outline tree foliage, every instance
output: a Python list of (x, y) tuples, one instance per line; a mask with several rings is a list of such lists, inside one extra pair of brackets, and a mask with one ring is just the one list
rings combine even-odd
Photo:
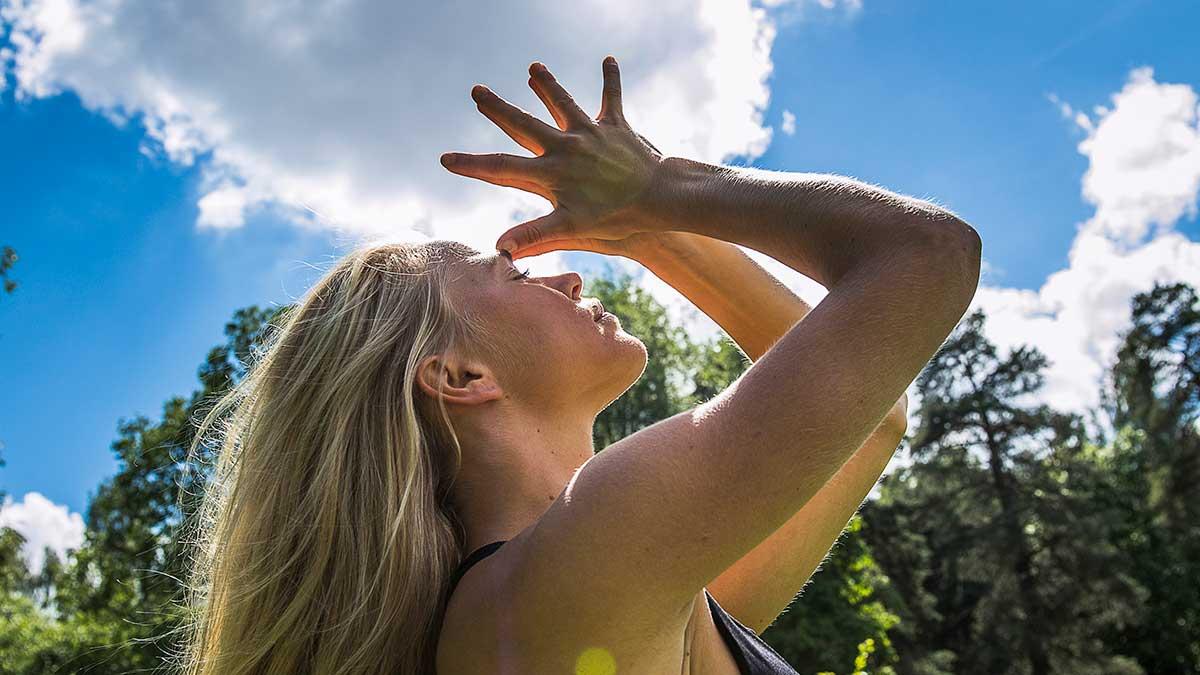
[(599, 278), (590, 282), (587, 295), (598, 298), (607, 310), (618, 316), (625, 331), (638, 337), (646, 346), (648, 358), (644, 373), (625, 393), (603, 410), (597, 418), (594, 430), (595, 447), (601, 449), (642, 428), (687, 408), (687, 392), (681, 391), (678, 374), (685, 372), (699, 347), (692, 343), (683, 329), (670, 323), (665, 309), (626, 274), (615, 279)]
[(1200, 500), (1196, 487), (1200, 482), (1200, 302), (1194, 288), (1185, 284), (1161, 285), (1134, 298), (1131, 327), (1126, 333), (1105, 389), (1104, 406), (1115, 431), (1113, 440), (1096, 457), (1109, 479), (1110, 488), (1104, 496), (1114, 523), (1109, 539), (1131, 563), (1133, 576), (1148, 594), (1134, 620), (1105, 634), (1107, 639), (1154, 674), (1200, 673), (1200, 525)]
[(1106, 541), (1113, 515), (1095, 503), (1104, 485), (1080, 418), (1028, 402), (1042, 388), (1047, 360), (1037, 349), (1022, 345), (1002, 357), (983, 334), (985, 315), (977, 310), (964, 319), (916, 379), (922, 400), (916, 414), (920, 422), (909, 446), (912, 463), (885, 479), (880, 500), (867, 506), (864, 516), (872, 525), (872, 545), (899, 593), (894, 603), (903, 619), (897, 637), (903, 672), (1108, 673), (1142, 671), (1098, 638), (1135, 611), (1142, 589), (1128, 576), (1129, 561)]

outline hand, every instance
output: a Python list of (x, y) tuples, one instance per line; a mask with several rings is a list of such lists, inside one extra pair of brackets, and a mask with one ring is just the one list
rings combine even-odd
[(558, 130), (507, 102), (480, 84), (471, 89), (479, 110), (517, 142), (539, 156), (533, 158), (501, 153), (478, 155), (459, 153), (442, 154), (442, 163), (450, 171), (496, 184), (521, 189), (544, 197), (555, 207), (552, 213), (510, 228), (498, 239), (497, 248), (509, 250), (514, 258), (560, 249), (589, 250), (623, 256), (646, 238), (633, 236), (654, 231), (652, 222), (639, 209), (654, 189), (654, 181), (663, 158), (659, 150), (629, 127), (623, 115), (619, 69), (611, 55), (603, 64), (604, 87), (600, 114), (592, 121), (542, 64), (531, 63), (529, 84), (556, 119)]

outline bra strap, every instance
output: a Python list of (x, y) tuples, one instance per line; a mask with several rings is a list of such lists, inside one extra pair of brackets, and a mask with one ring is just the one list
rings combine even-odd
[(450, 588), (451, 593), (461, 579), (470, 568), (481, 560), (492, 554), (502, 546), (508, 540), (502, 540), (487, 544), (473, 551), (460, 563), (451, 579)]

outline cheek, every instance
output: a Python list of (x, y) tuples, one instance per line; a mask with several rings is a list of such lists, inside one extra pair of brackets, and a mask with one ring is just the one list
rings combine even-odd
[(494, 356), (496, 362), (508, 377), (524, 378), (543, 361), (538, 353), (544, 340), (544, 326), (535, 323), (518, 308), (497, 306), (491, 323), (493, 338), (489, 350)]
[(579, 316), (574, 315), (560, 304), (530, 302), (514, 310), (509, 331), (515, 357), (523, 361), (524, 366), (544, 369), (547, 365), (557, 369), (567, 367), (580, 358), (579, 350), (585, 346), (589, 337), (585, 332), (592, 327), (585, 325)]
[[(497, 362), (505, 364), (507, 372), (519, 378), (539, 377), (539, 372), (548, 368), (564, 368), (581, 359), (580, 349), (588, 349), (595, 336), (589, 334), (595, 328), (568, 306), (563, 298), (549, 296), (553, 291), (546, 289), (501, 287), (486, 296), (478, 296), (478, 300), (488, 303), (486, 311), (495, 336), (494, 350), (497, 354)], [(533, 373), (525, 374), (525, 369), (533, 369)]]

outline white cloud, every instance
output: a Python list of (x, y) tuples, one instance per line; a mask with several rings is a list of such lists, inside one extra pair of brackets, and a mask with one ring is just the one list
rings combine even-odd
[(80, 514), (71, 512), (64, 506), (56, 504), (37, 492), (30, 492), (25, 494), (21, 502), (14, 502), (11, 496), (6, 496), (0, 510), (0, 527), (10, 527), (24, 536), (26, 540), (21, 552), (33, 573), (40, 571), (45, 558), (44, 549), (48, 546), (63, 559), (67, 550), (78, 548), (83, 541), (84, 523)]
[[(648, 5), (634, 0), (526, 1), (518, 3), (397, 3), (380, 0), (217, 0), (199, 3), (163, 3), (152, 0), (0, 0), (0, 16), (11, 28), (11, 71), (19, 101), (72, 90), (86, 106), (118, 124), (134, 121), (145, 126), (145, 153), (160, 153), (183, 166), (200, 162), (203, 177), (197, 226), (235, 229), (254, 209), (267, 207), (308, 227), (330, 226), (368, 238), (452, 238), (488, 251), (519, 211), (525, 220), (549, 212), (549, 204), (538, 196), (450, 174), (437, 161), (443, 151), (528, 153), (478, 111), (468, 92), (477, 81), (553, 125), (552, 118), (527, 84), (529, 62), (543, 60), (586, 111), (597, 114), (602, 83), (601, 59), (611, 52), (621, 62), (626, 113), (632, 125), (665, 153), (716, 162), (731, 155), (759, 156), (772, 139), (762, 115), (769, 99), (770, 51), (775, 35), (771, 12), (746, 0), (668, 0)], [(301, 204), (327, 216), (322, 222)]]
[(1112, 111), (1101, 110), (1094, 129), (1083, 127), (1091, 131), (1078, 149), (1092, 161), (1083, 181), (1083, 195), (1097, 207), (1096, 215), (1086, 226), (1123, 245), (1134, 245), (1141, 241), (1152, 224), (1168, 230), (1184, 215), (1195, 216), (1200, 185), (1200, 129), (1197, 125), (1197, 94), (1191, 87), (1181, 84), (1162, 84), (1155, 82), (1151, 68), (1140, 68), (1132, 72), (1124, 89), (1113, 97)]
[(825, 10), (832, 10), (840, 6), (848, 13), (852, 13), (861, 10), (863, 5), (861, 0), (759, 0), (762, 5), (773, 8), (788, 5), (792, 5), (801, 8), (807, 5), (814, 4)]
[(1096, 106), (1093, 119), (1052, 95), (1051, 100), (1086, 136), (1077, 149), (1090, 160), (1082, 182), (1083, 197), (1097, 208), (1091, 218), (1078, 225), (1066, 268), (1052, 273), (1037, 291), (981, 285), (971, 308), (982, 307), (989, 317), (987, 331), (1002, 352), (1020, 344), (1032, 344), (1042, 350), (1051, 362), (1046, 372), (1046, 387), (1039, 400), (1061, 409), (1081, 412), (1097, 404), (1101, 379), (1115, 357), (1120, 333), (1128, 328), (1132, 296), (1151, 289), (1155, 282), (1185, 281), (1200, 288), (1200, 245), (1173, 229), (1181, 218), (1195, 215), (1200, 182), (1200, 128), (1197, 124), (1197, 94), (1189, 85), (1157, 83), (1150, 68), (1133, 69), (1124, 87), (1112, 97), (1112, 106)]
[(1054, 93), (1051, 93), (1046, 96), (1059, 110), (1064, 118), (1071, 120), (1084, 130), (1089, 131), (1093, 129), (1090, 118), (1084, 113), (1077, 111), (1067, 103), (1063, 101)]
[(782, 113), (781, 131), (785, 134), (790, 136), (795, 134), (795, 125), (796, 117), (791, 111), (784, 109)]

